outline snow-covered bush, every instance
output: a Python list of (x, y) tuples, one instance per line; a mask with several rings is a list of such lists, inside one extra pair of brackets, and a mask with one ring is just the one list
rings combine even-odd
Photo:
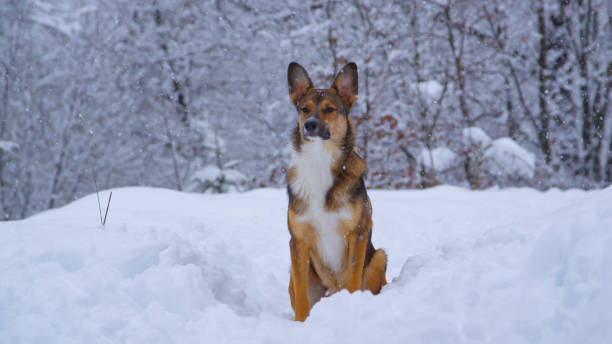
[(492, 141), (492, 142), (485, 152), (483, 165), (490, 173), (502, 176), (521, 178), (533, 178), (535, 169), (535, 154), (531, 153), (520, 146), (515, 141), (508, 137), (503, 137)]
[(0, 140), (0, 154), (9, 153), (13, 153), (17, 151), (19, 149), (19, 145), (16, 143), (10, 141)]
[(428, 81), (424, 81), (411, 85), (413, 91), (430, 100), (437, 100), (442, 92), (444, 86), (435, 80), (430, 80)]
[(531, 180), (534, 176), (535, 168), (535, 155), (522, 147), (512, 139), (508, 137), (503, 137), (493, 140), (480, 127), (470, 127), (462, 129), (464, 149), (463, 153), (468, 163), (468, 174), (471, 178), (473, 188), (481, 188), (496, 184), (503, 186), (511, 183), (515, 185), (519, 185), (523, 182)]
[(475, 146), (486, 147), (491, 144), (491, 139), (481, 128), (477, 127), (468, 127), (463, 129), (462, 133), (463, 143), (467, 146)]
[(417, 155), (416, 160), (420, 169), (421, 180), (419, 184), (423, 187), (435, 185), (443, 181), (459, 183), (467, 178), (470, 186), (475, 189), (487, 188), (493, 185), (529, 185), (535, 174), (535, 154), (526, 150), (511, 138), (507, 137), (492, 139), (485, 131), (478, 127), (469, 127), (462, 130), (461, 142), (462, 146), (458, 152), (446, 146), (441, 146), (431, 149), (423, 148)]
[(223, 193), (244, 191), (247, 186), (247, 180), (246, 176), (237, 170), (233, 169), (236, 164), (227, 164), (221, 168), (215, 165), (208, 165), (194, 173), (191, 177), (186, 189), (187, 191), (203, 193)]
[(212, 126), (210, 122), (202, 121), (195, 121), (194, 124), (200, 131), (206, 133), (205, 137), (204, 144), (208, 152), (208, 158), (215, 162), (204, 165), (204, 167), (198, 170), (188, 179), (185, 190), (193, 192), (206, 193), (223, 193), (244, 191), (248, 185), (248, 181), (245, 175), (240, 172), (236, 169), (239, 163), (238, 161), (225, 161), (227, 148), (225, 139), (220, 134), (220, 127)]
[(416, 159), (419, 166), (421, 179), (419, 185), (422, 187), (426, 187), (439, 184), (442, 180), (454, 180), (455, 176), (461, 175), (461, 165), (462, 161), (461, 157), (446, 146), (442, 146), (432, 149), (422, 148)]
[(420, 163), (425, 169), (429, 170), (433, 170), (437, 172), (443, 172), (457, 166), (460, 162), (460, 157), (454, 152), (446, 147), (442, 146), (429, 150), (426, 148), (422, 149), (418, 159)]

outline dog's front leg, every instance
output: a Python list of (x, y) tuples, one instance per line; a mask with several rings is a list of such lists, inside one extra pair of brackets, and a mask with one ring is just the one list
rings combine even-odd
[(346, 270), (344, 280), (346, 289), (348, 289), (351, 293), (360, 289), (364, 266), (366, 250), (368, 239), (368, 231), (365, 225), (359, 225), (358, 227), (349, 233), (347, 237), (348, 255), (348, 265)]
[(308, 245), (304, 242), (293, 237), (290, 241), (291, 265), (291, 283), (290, 285), (293, 289), (293, 300), (292, 305), (294, 309), (295, 317), (295, 321), (304, 321), (309, 314), (310, 306), (308, 299), (308, 285), (309, 263), (308, 259), (309, 255)]

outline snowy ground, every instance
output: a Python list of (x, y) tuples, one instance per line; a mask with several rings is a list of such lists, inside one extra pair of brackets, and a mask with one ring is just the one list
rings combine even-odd
[(608, 343), (612, 342), (612, 188), (592, 192), (554, 190), (544, 193), (528, 189), (493, 190), (476, 192), (445, 186), (423, 191), (370, 191), (374, 210), (374, 246), (386, 248), (389, 258), (387, 277), (390, 282), (379, 295), (341, 292), (318, 303), (305, 323), (293, 323), (287, 290), (289, 262), (285, 191), (262, 189), (243, 194), (201, 195), (146, 188), (115, 188), (106, 228), (99, 227), (95, 194), (62, 208), (40, 214), (23, 221), (0, 223), (0, 343), (234, 343), (241, 342), (264, 343)]

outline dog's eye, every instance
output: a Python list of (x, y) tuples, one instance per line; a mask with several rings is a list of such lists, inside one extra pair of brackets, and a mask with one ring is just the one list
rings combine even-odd
[(306, 107), (302, 107), (304, 108), (301, 108), (301, 111), (305, 113), (308, 113), (309, 111), (310, 110)]
[(330, 113), (335, 111), (335, 109), (331, 107), (326, 107), (324, 110), (325, 113)]

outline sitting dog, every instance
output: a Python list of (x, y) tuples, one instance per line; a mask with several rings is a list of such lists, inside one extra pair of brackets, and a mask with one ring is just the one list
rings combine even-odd
[(305, 69), (294, 61), (289, 65), (288, 74), (289, 95), (298, 112), (297, 124), (292, 135), (293, 150), (291, 163), (287, 172), (289, 205), (288, 210), (288, 225), (291, 237), (290, 243), (291, 263), (289, 293), (296, 321), (304, 321), (315, 303), (323, 296), (330, 295), (345, 288), (350, 292), (358, 290), (369, 290), (376, 295), (386, 283), (385, 277), (387, 257), (382, 249), (375, 250), (371, 241), (372, 232), (371, 205), (364, 183), (365, 161), (353, 151), (355, 130), (350, 117), (350, 110), (357, 97), (358, 89), (358, 76), (356, 63), (349, 63), (342, 68), (329, 89), (315, 89)]

